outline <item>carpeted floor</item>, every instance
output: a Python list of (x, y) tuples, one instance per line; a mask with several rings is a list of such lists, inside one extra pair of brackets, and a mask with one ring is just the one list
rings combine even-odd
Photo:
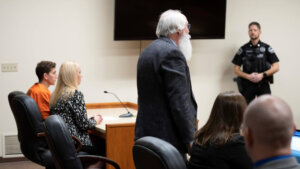
[(41, 166), (30, 161), (20, 161), (16, 162), (12, 162), (0, 163), (0, 169), (45, 169), (45, 167)]

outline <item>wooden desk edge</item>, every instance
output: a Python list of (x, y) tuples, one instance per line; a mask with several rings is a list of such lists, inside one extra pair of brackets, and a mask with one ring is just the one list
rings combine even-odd
[(106, 124), (106, 128), (113, 128), (124, 127), (128, 127), (135, 126), (135, 123), (118, 123), (114, 124)]
[[(123, 107), (121, 103), (117, 102), (110, 102), (106, 103), (87, 103), (86, 106), (87, 109), (96, 109), (113, 108), (119, 108)], [(111, 127), (109, 128), (120, 127), (126, 127), (135, 126), (135, 123), (124, 123), (120, 124), (108, 124), (107, 123), (106, 128)], [(95, 130), (89, 130), (90, 135), (91, 134), (105, 139), (106, 135), (106, 133), (105, 131)], [(131, 109), (137, 110), (138, 109), (138, 105), (136, 103), (128, 102), (124, 102), (122, 103), (128, 107), (129, 108), (133, 108)]]
[[(87, 103), (86, 106), (87, 109), (95, 109), (110, 108), (118, 108), (123, 107), (121, 103), (119, 102), (110, 102), (106, 103)], [(127, 106), (129, 108), (135, 109), (136, 110), (138, 109), (138, 105), (136, 103), (128, 102), (123, 102), (123, 104)]]

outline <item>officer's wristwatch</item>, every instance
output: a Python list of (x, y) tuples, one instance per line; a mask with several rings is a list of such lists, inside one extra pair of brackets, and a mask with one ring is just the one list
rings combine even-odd
[(267, 76), (266, 72), (263, 73), (263, 78), (266, 78)]

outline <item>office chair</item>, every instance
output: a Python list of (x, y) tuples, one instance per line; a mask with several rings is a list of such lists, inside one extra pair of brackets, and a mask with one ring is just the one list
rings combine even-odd
[[(76, 150), (70, 134), (64, 121), (59, 115), (51, 115), (46, 119), (44, 123), (45, 133), (46, 139), (53, 155), (55, 163), (56, 169), (80, 169), (92, 167), (93, 168), (102, 168), (105, 163), (112, 165), (116, 169), (120, 169), (119, 165), (115, 162), (107, 158), (99, 156), (89, 155), (79, 155), (76, 153), (80, 150), (78, 148), (76, 152)], [(76, 141), (81, 144), (79, 140)]]
[(149, 136), (138, 139), (133, 146), (133, 153), (134, 161), (136, 168), (137, 169), (186, 169), (186, 165), (183, 158), (179, 152), (174, 146), (167, 142), (158, 138), (152, 137), (153, 136)]
[(53, 164), (51, 153), (44, 138), (38, 137), (37, 134), (43, 131), (43, 120), (41, 114), (37, 105), (35, 101), (29, 96), (22, 92), (18, 91), (14, 91), (8, 94), (8, 98), (9, 104), (14, 116), (18, 131), (18, 139), (20, 143), (21, 150), (25, 157), (34, 162), (43, 166), (47, 168), (54, 168), (54, 162)]

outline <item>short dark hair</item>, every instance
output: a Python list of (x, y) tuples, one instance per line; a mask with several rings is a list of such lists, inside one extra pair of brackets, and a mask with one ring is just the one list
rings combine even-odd
[(48, 73), (47, 74), (51, 71), (51, 69), (56, 67), (56, 63), (55, 63), (51, 61), (42, 61), (38, 63), (35, 70), (37, 76), (38, 76), (39, 81), (40, 83), (43, 79), (43, 77), (44, 73)]
[(254, 25), (257, 26), (260, 30), (261, 28), (261, 27), (259, 23), (255, 21), (254, 21), (250, 23), (249, 22), (248, 28), (250, 28), (250, 26)]
[(217, 146), (221, 146), (225, 144), (232, 139), (233, 136), (240, 133), (241, 123), (242, 125), (244, 111), (246, 108), (247, 104), (244, 97), (240, 94), (232, 91), (224, 92), (219, 94), (215, 100), (211, 113), (208, 120), (204, 126), (196, 132), (194, 140), (195, 144), (205, 147), (206, 144), (211, 144)]

